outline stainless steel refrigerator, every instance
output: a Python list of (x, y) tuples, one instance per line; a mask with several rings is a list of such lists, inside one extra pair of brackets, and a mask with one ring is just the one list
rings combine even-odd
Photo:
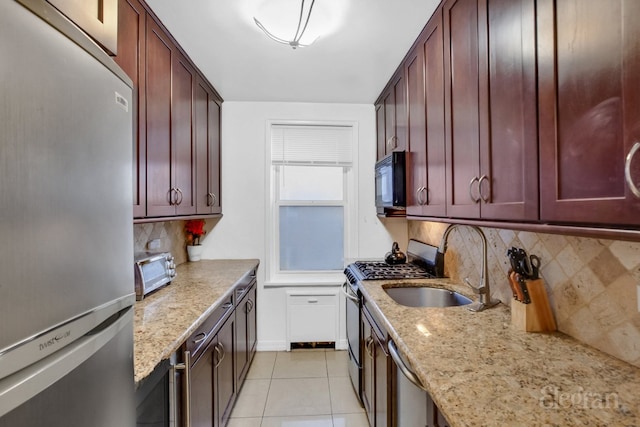
[(0, 1), (0, 427), (62, 426), (67, 427), (123, 427), (135, 425), (132, 308), (134, 301), (132, 201), (132, 169), (133, 105), (131, 82), (103, 51), (47, 3), (40, 0)]

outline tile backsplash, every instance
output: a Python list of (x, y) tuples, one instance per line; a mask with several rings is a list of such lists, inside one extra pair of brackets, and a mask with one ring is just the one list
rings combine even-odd
[[(160, 248), (153, 251), (170, 251), (174, 257), (176, 265), (187, 262), (186, 241), (186, 236), (184, 231), (185, 221), (170, 221), (138, 224), (134, 224), (134, 251), (136, 252), (148, 250), (148, 244), (151, 240), (160, 239)], [(220, 219), (205, 219), (205, 231), (209, 232)]]
[[(482, 227), (488, 243), (488, 268), (492, 295), (508, 305), (513, 300), (507, 277), (510, 266), (506, 253), (512, 246), (523, 248), (530, 254), (534, 254), (541, 258), (541, 276), (545, 282), (559, 330), (585, 343), (636, 366), (640, 367), (640, 314), (638, 308), (636, 285), (640, 285), (640, 243), (490, 228)], [(481, 270), (482, 252), (479, 236), (468, 227), (460, 227), (449, 236), (448, 250), (445, 256), (445, 273), (458, 283), (467, 277), (475, 284), (479, 283)], [(447, 224), (418, 221), (408, 221), (409, 238), (418, 240), (435, 245), (439, 244)]]

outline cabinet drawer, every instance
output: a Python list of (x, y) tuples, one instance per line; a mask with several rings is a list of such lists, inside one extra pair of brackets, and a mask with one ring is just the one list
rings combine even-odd
[(253, 274), (252, 276), (250, 271), (248, 276), (243, 277), (240, 282), (235, 289), (235, 300), (236, 304), (240, 304), (240, 303), (244, 296), (246, 296), (250, 291), (256, 284), (255, 274), (255, 270), (252, 270)]
[(196, 360), (200, 353), (215, 334), (224, 321), (234, 309), (233, 300), (233, 296), (229, 295), (223, 301), (196, 331), (189, 337), (185, 343), (185, 350), (191, 352), (192, 360)]

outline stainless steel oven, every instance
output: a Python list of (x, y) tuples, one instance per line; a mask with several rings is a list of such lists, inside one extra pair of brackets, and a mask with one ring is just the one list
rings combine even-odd
[(362, 362), (363, 348), (362, 343), (363, 335), (361, 318), (362, 298), (359, 289), (359, 282), (366, 280), (397, 279), (426, 278), (431, 277), (442, 277), (444, 259), (438, 248), (415, 240), (410, 240), (407, 250), (409, 262), (400, 264), (390, 264), (380, 261), (357, 261), (348, 265), (344, 272), (346, 280), (342, 287), (346, 298), (346, 312), (347, 338), (349, 350), (349, 373), (352, 384), (362, 405)]
[(361, 347), (360, 343), (361, 335), (361, 299), (357, 284), (354, 277), (349, 278), (349, 274), (346, 270), (347, 279), (343, 285), (343, 289), (346, 299), (346, 320), (349, 362), (349, 375), (354, 389), (361, 404), (361, 372), (362, 368), (361, 359)]

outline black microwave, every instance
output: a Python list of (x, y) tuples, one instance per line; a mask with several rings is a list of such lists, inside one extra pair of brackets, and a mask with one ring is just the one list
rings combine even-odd
[(406, 174), (406, 154), (403, 150), (389, 154), (375, 164), (375, 203), (378, 214), (383, 214), (391, 210), (404, 210), (406, 206), (406, 194), (405, 190)]

